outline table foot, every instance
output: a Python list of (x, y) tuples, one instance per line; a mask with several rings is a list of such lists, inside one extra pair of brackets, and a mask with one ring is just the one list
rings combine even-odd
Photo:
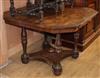
[(79, 52), (73, 52), (72, 57), (72, 58), (77, 59), (79, 56)]
[(36, 60), (41, 61), (49, 65), (51, 66), (49, 67), (53, 67), (52, 68), (54, 75), (59, 76), (57, 75), (61, 75), (62, 71), (62, 67), (60, 63), (63, 59), (67, 57), (72, 56), (72, 51), (71, 50), (67, 50), (59, 53), (55, 52), (49, 52), (48, 48), (47, 50), (46, 48), (45, 50), (33, 53), (30, 53), (29, 56), (29, 60)]
[(29, 63), (29, 58), (28, 54), (22, 54), (21, 56), (21, 60), (23, 64), (25, 64)]
[(62, 67), (60, 63), (57, 63), (52, 65), (53, 73), (57, 76), (61, 75), (62, 71)]

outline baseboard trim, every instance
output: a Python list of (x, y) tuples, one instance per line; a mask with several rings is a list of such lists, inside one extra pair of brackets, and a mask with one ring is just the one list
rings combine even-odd
[(0, 69), (1, 69), (7, 66), (11, 63), (13, 62), (10, 60), (9, 59), (6, 63), (2, 64), (0, 64)]
[[(12, 48), (8, 50), (8, 54), (9, 53), (7, 62), (3, 63), (5, 64), (0, 64), (0, 69), (1, 69), (7, 66), (12, 63), (12, 60), (10, 59), (9, 58), (17, 53), (22, 51), (22, 45), (20, 44), (16, 46), (15, 46)], [(27, 46), (29, 49), (29, 46), (37, 44), (36, 47), (38, 48), (35, 48), (35, 50), (40, 48), (40, 46), (39, 47), (37, 43), (40, 43), (41, 45), (42, 40), (43, 42), (43, 37), (39, 36), (41, 37), (39, 37), (36, 39), (35, 40), (31, 39), (28, 40), (28, 45)]]
[[(9, 52), (7, 53), (11, 53), (7, 56), (10, 57), (19, 52), (22, 51), (22, 45), (21, 44), (17, 44), (19, 45), (15, 46), (7, 51)], [(34, 45), (38, 42), (41, 42), (43, 39), (43, 37), (37, 37), (39, 38), (32, 40), (34, 39), (30, 39), (29, 38), (27, 47), (31, 46), (29, 45)]]

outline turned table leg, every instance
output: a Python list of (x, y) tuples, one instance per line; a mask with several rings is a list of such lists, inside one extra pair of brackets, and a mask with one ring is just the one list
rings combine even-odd
[(56, 46), (55, 51), (58, 53), (62, 52), (61, 45), (62, 45), (61, 40), (61, 35), (59, 34), (56, 35), (55, 46)]
[(43, 49), (45, 49), (49, 47), (48, 38), (48, 36), (45, 32), (44, 34), (44, 38), (43, 45)]
[(25, 28), (22, 28), (21, 35), (21, 41), (23, 49), (23, 54), (21, 55), (21, 59), (22, 63), (27, 64), (29, 61), (29, 57), (27, 53), (27, 32)]
[(56, 0), (56, 4), (54, 5), (56, 5), (55, 10), (57, 14), (59, 10), (59, 3), (58, 5), (59, 1), (60, 0)]
[(60, 9), (63, 14), (65, 8), (64, 4), (64, 0), (61, 0)]
[[(55, 64), (54, 62), (52, 66), (54, 74), (58, 76), (59, 75), (62, 73), (62, 67), (60, 63), (60, 61), (55, 61)], [(61, 45), (61, 35), (60, 34), (56, 34), (55, 47), (56, 45), (55, 52), (59, 54), (60, 53), (62, 52)], [(58, 58), (59, 58), (59, 57), (58, 56)]]
[(77, 32), (75, 33), (74, 34), (74, 41), (75, 39), (74, 44), (74, 48), (72, 56), (72, 58), (76, 58), (75, 59), (79, 57), (78, 46), (79, 33)]
[(15, 10), (14, 4), (14, 0), (10, 0), (10, 14), (11, 16), (15, 16), (16, 11)]
[(44, 14), (43, 9), (43, 4), (44, 0), (40, 0), (39, 11), (39, 21), (41, 22), (42, 21), (44, 16), (42, 15)]

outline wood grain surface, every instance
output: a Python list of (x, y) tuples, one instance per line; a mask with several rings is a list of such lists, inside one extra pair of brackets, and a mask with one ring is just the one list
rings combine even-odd
[(38, 18), (37, 20), (36, 18), (31, 16), (31, 17), (26, 16), (16, 15), (15, 17), (11, 17), (9, 13), (10, 12), (5, 12), (4, 15), (4, 19), (7, 24), (11, 24), (19, 27), (24, 27), (28, 29), (39, 31), (43, 32), (56, 33), (63, 33), (70, 32), (74, 32), (78, 30), (78, 28), (81, 28), (83, 26), (94, 17), (97, 13), (95, 10), (88, 8), (66, 8), (64, 12), (61, 14), (55, 15), (57, 14), (49, 14), (46, 16), (44, 18), (42, 22), (38, 23), (37, 22)]

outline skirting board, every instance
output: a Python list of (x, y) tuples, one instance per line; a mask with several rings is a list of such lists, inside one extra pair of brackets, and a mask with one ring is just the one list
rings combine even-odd
[[(35, 51), (39, 50), (40, 48), (41, 50), (41, 45), (44, 39), (42, 35), (42, 37), (41, 36), (37, 37), (37, 38), (33, 40), (34, 39), (29, 39), (28, 42), (27, 48), (28, 47), (27, 49), (31, 48), (29, 47), (32, 46), (32, 49)], [(8, 55), (8, 57), (9, 60), (4, 64), (2, 64), (0, 65), (0, 69), (4, 68), (5, 67), (11, 63), (12, 62), (11, 58), (10, 60), (9, 58), (15, 54), (22, 51), (22, 45), (20, 44), (16, 46), (15, 46), (7, 51), (9, 52), (7, 53), (11, 53)]]
[(9, 65), (9, 64), (13, 61), (9, 60), (5, 63), (0, 65), (0, 69), (1, 69)]
[[(29, 49), (29, 46), (33, 45), (33, 47), (37, 46), (38, 48), (40, 46), (43, 40), (43, 37), (39, 36), (40, 37), (36, 37), (36, 39), (32, 40), (34, 39), (29, 39), (28, 42), (27, 46)], [(20, 44), (16, 46), (15, 46), (7, 51), (9, 52), (7, 53), (10, 53), (8, 57), (10, 57), (17, 53), (22, 51), (22, 45)], [(38, 42), (38, 46), (37, 44)], [(39, 43), (40, 43), (40, 44), (39, 45)], [(35, 46), (35, 44), (36, 44), (36, 45)]]

